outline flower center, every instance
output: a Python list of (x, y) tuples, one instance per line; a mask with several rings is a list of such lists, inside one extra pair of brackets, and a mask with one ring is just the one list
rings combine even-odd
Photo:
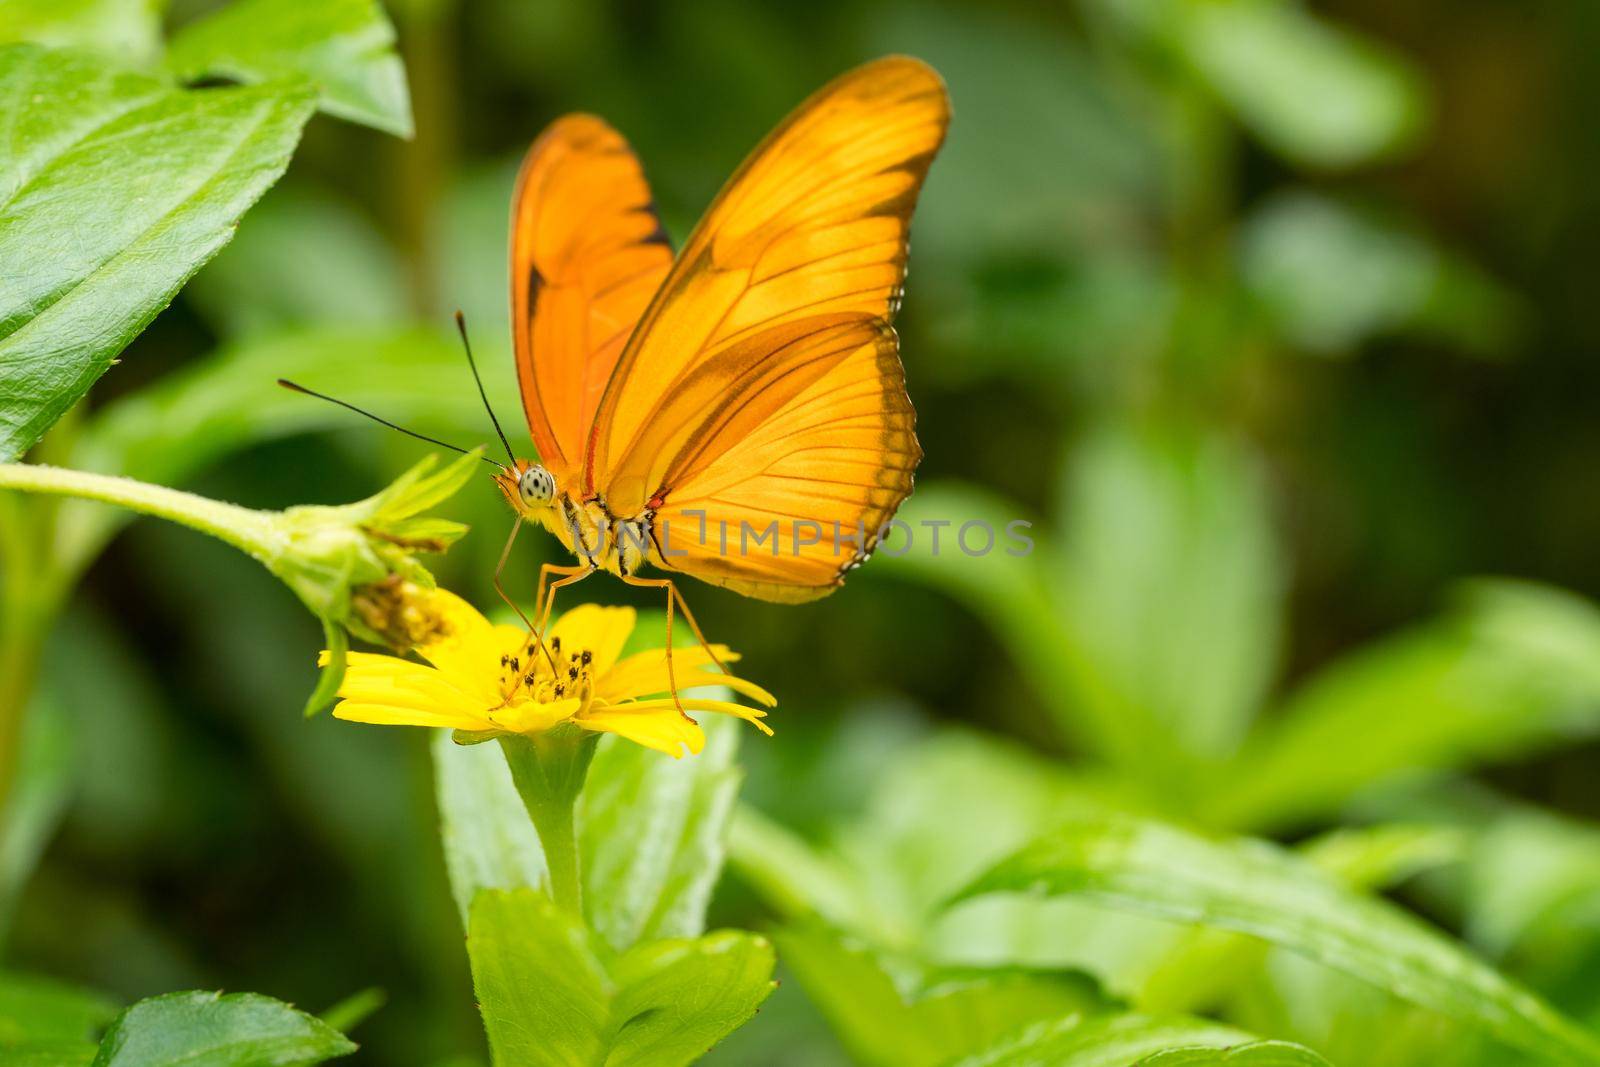
[(508, 703), (519, 699), (547, 703), (575, 697), (582, 698), (586, 707), (592, 691), (593, 655), (590, 649), (564, 650), (559, 637), (550, 639), (548, 660), (530, 638), (514, 653), (501, 655), (499, 681), (501, 693)]
[(356, 616), (395, 650), (402, 654), (414, 648), (441, 641), (451, 634), (449, 619), (438, 610), (437, 601), (431, 592), (392, 573), (386, 579), (357, 588), (352, 598), (352, 608)]

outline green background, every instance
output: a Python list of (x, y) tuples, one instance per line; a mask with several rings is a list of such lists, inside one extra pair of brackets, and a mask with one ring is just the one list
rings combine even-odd
[[(812, 89), (848, 66), (890, 51), (920, 55), (947, 77), (956, 118), (914, 221), (901, 347), (926, 455), (908, 518), (1031, 517), (1038, 551), (1027, 563), (875, 560), (820, 604), (776, 607), (689, 582), (684, 589), (708, 633), (743, 652), (741, 671), (779, 695), (775, 739), (745, 738), (746, 800), (805, 835), (831, 841), (863, 805), (884, 806), (885, 769), (952, 724), (1001, 734), (1172, 817), (1297, 840), (1354, 818), (1485, 822), (1480, 804), (1536, 803), (1581, 835), (1600, 814), (1590, 606), (1540, 603), (1525, 636), (1543, 659), (1439, 697), (1388, 643), (1396, 630), (1424, 643), (1528, 621), (1502, 586), (1448, 615), (1456, 582), (1501, 574), (1600, 596), (1599, 390), (1600, 126), (1594, 122), (1600, 14), (1583, 2), (1231, 3), (625, 3), (414, 0), (392, 4), (417, 122), (412, 141), (324, 118), (312, 122), (286, 176), (89, 396), (93, 411), (167, 387), (223, 350), (239, 366), (212, 387), (241, 440), (183, 482), (197, 491), (261, 508), (358, 499), (398, 474), (426, 448), (272, 387), (279, 374), (352, 398), (464, 446), (491, 439), (449, 332), (450, 311), (464, 308), (498, 413), (525, 449), (511, 370), (505, 287), (505, 220), (516, 159), (546, 122), (571, 109), (601, 113), (633, 142), (677, 240), (754, 142)], [(388, 994), (351, 1063), (436, 1064), (481, 1053), (482, 1038), (436, 834), (426, 735), (299, 718), (322, 638), (317, 622), (246, 558), (186, 530), (139, 521), (96, 561), (49, 642), (38, 725), (73, 768), (69, 809), (12, 921), (11, 962), (133, 998), (183, 988), (258, 990), (315, 1011), (370, 985)], [(1555, 930), (1462, 903), (1460, 886), (1410, 886), (1403, 896), (1579, 1018), (1600, 1018), (1600, 873), (1592, 861), (1562, 882)], [(1261, 785), (1224, 795), (1213, 780), (1255, 720), (1274, 721), (1302, 681), (1375, 641), (1382, 659), (1330, 700), (1371, 698), (1368, 734), (1313, 735)], [(796, 982), (787, 982), (721, 1061), (826, 1064), (844, 1057)], [(442, 509), (474, 529), (434, 570), (482, 606), (510, 515), (485, 476)], [(1378, 1004), (1327, 1024), (1268, 1036), (1335, 1035), (1317, 1046), (1331, 1057), (1394, 1037)], [(955, 777), (935, 801), (955, 817), (1028, 800), (993, 795), (996, 779)], [(713, 903), (713, 925), (763, 925), (769, 909), (735, 873)], [(1470, 720), (1482, 695), (1482, 729), (1361, 766), (1368, 747)], [(520, 542), (509, 583), (524, 590), (560, 547), (535, 531)], [(604, 576), (580, 587), (582, 598), (655, 605)], [(1510, 850), (1481, 877), (1527, 872)], [(937, 852), (979, 825), (932, 837)]]

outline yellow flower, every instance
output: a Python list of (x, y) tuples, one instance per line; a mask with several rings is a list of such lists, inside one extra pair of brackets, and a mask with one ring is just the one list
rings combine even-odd
[[(546, 659), (523, 627), (492, 624), (462, 599), (443, 590), (419, 591), (417, 609), (430, 617), (429, 636), (416, 650), (428, 664), (380, 654), (350, 652), (334, 716), (372, 724), (442, 727), (477, 735), (538, 734), (566, 722), (590, 731), (613, 733), (675, 757), (702, 750), (705, 736), (697, 724), (679, 712), (671, 694), (665, 649), (655, 649), (618, 660), (637, 618), (633, 609), (584, 605), (567, 612), (549, 629)], [(715, 670), (704, 648), (675, 648), (672, 662), (681, 689), (722, 684), (771, 708), (776, 699), (756, 684)], [(681, 695), (684, 710), (726, 713), (746, 719), (770, 735), (763, 711), (727, 701)], [(739, 658), (721, 645), (712, 648), (724, 664)], [(330, 660), (325, 650), (318, 663)]]

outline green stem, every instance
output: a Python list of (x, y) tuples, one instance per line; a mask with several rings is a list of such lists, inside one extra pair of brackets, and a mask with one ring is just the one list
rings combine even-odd
[(272, 515), (193, 494), (126, 478), (42, 465), (9, 463), (0, 465), (0, 488), (100, 501), (177, 522), (218, 538), (267, 563), (282, 552), (282, 536), (275, 527)]
[(559, 906), (575, 914), (580, 914), (582, 906), (580, 868), (574, 821), (573, 804), (553, 806), (543, 819), (534, 819), (544, 851), (549, 874), (551, 896)]
[(24, 716), (38, 678), (45, 634), (51, 620), (49, 612), (29, 603), (8, 603), (0, 627), (5, 637), (0, 642), (0, 812), (7, 810), (18, 772)]
[[(45, 633), (53, 620), (57, 600), (50, 595), (47, 570), (42, 556), (45, 532), (44, 516), (28, 515), (9, 498), (0, 498), (0, 571), (4, 571), (0, 589), (0, 813), (7, 809), (20, 761), (20, 748), (24, 717), (37, 680)], [(5, 823), (0, 821), (0, 832), (4, 832)]]
[(598, 736), (568, 724), (536, 735), (506, 735), (499, 739), (515, 784), (539, 836), (549, 874), (549, 893), (557, 905), (576, 915), (582, 916), (580, 862), (575, 823), (575, 804), (582, 790)]

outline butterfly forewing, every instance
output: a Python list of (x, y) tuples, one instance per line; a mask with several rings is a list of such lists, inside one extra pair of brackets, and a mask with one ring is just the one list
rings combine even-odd
[(932, 69), (914, 59), (893, 56), (858, 68), (823, 88), (780, 125), (736, 172), (690, 237), (621, 356), (597, 414), (587, 458), (587, 488), (602, 493), (616, 514), (627, 514), (665, 487), (648, 483), (652, 458), (631, 447), (672, 392), (727, 346), (760, 331), (803, 318), (851, 312), (889, 322), (897, 306), (904, 277), (910, 217), (931, 159), (942, 141), (950, 114), (943, 83)]
[(529, 150), (519, 174), (512, 210), (511, 283), (514, 347), (524, 409), (540, 459), (562, 485), (575, 484), (587, 435), (607, 383), (628, 338), (670, 268), (673, 257), (640, 166), (624, 139), (600, 118), (573, 114), (554, 123)]

